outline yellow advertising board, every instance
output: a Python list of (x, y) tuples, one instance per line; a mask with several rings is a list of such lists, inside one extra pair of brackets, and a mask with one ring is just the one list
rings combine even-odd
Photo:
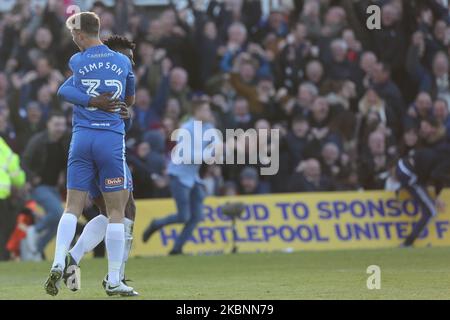
[[(399, 246), (412, 229), (413, 223), (418, 220), (421, 210), (417, 203), (402, 194), (397, 198), (393, 192), (370, 192), (308, 193), (231, 197), (209, 197), (205, 203), (204, 220), (196, 229), (184, 248), (186, 253), (202, 254), (230, 252), (232, 245), (232, 232), (231, 221), (221, 213), (221, 207), (228, 201), (240, 201), (246, 204), (246, 208), (241, 219), (237, 221), (235, 237), (239, 252), (278, 251), (318, 250), (395, 247)], [(175, 204), (173, 200), (158, 200), (138, 201), (133, 255), (158, 255), (167, 254), (173, 246), (174, 241), (182, 226), (170, 225), (155, 233), (148, 243), (144, 244), (141, 239), (143, 231), (152, 219), (175, 213)], [(450, 246), (450, 190), (445, 190), (441, 197), (447, 202), (447, 210), (431, 220), (421, 238), (417, 240), (415, 246)]]
[[(196, 254), (226, 253), (231, 251), (233, 234), (230, 220), (220, 210), (225, 203), (239, 201), (245, 203), (246, 207), (241, 218), (237, 222), (235, 237), (239, 252), (251, 252), (353, 249), (398, 247), (409, 233), (421, 214), (420, 206), (404, 194), (397, 198), (393, 192), (364, 192), (308, 193), (229, 197), (208, 197), (205, 202), (204, 221), (198, 225), (184, 249), (185, 253)], [(175, 204), (173, 199), (137, 200), (137, 209), (132, 256), (165, 255), (170, 251), (177, 235), (181, 231), (182, 225), (169, 225), (159, 231), (146, 243), (142, 243), (142, 234), (151, 220), (175, 213)], [(446, 202), (446, 211), (431, 220), (421, 237), (416, 241), (415, 246), (450, 246), (450, 188), (443, 192), (442, 197)], [(52, 256), (55, 244), (49, 244), (47, 253), (48, 257)]]

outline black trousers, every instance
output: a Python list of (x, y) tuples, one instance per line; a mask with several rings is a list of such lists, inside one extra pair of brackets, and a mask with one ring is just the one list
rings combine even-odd
[(9, 238), (15, 227), (17, 214), (16, 210), (14, 210), (9, 200), (0, 200), (0, 261), (4, 261), (9, 260), (9, 253), (6, 249), (6, 245), (9, 239)]
[(432, 217), (436, 216), (436, 209), (434, 201), (427, 191), (426, 188), (418, 183), (416, 174), (413, 172), (413, 168), (404, 160), (400, 160), (397, 166), (397, 175), (402, 185), (411, 195), (419, 204), (422, 210), (422, 214), (421, 217), (413, 229), (411, 233), (405, 240), (404, 245), (407, 246), (411, 246), (414, 242), (420, 235)]

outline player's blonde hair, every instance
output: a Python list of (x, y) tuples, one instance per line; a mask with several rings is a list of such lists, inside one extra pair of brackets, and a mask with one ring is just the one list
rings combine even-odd
[(90, 36), (98, 36), (100, 29), (100, 18), (96, 13), (92, 12), (81, 12), (73, 15), (69, 17), (66, 21), (66, 27), (70, 30), (78, 30)]

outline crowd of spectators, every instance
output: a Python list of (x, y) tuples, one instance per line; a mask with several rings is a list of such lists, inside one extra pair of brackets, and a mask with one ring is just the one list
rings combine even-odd
[[(222, 130), (230, 128), (280, 129), (280, 170), (275, 176), (259, 176), (258, 166), (228, 165), (205, 166), (202, 171), (209, 195), (226, 195), (290, 192), (384, 189), (390, 183), (391, 169), (396, 159), (419, 148), (439, 144), (450, 139), (450, 90), (449, 67), (450, 16), (447, 0), (404, 0), (311, 0), (247, 1), (239, 0), (185, 1), (188, 5), (181, 9), (174, 4), (155, 10), (135, 6), (132, 1), (117, 0), (112, 8), (98, 1), (89, 9), (99, 14), (102, 24), (101, 35), (103, 39), (113, 34), (124, 35), (135, 42), (136, 103), (133, 109), (133, 126), (127, 136), (128, 161), (134, 178), (135, 198), (170, 197), (166, 167), (173, 144), (169, 136), (189, 116), (191, 98), (200, 92), (209, 96), (214, 114), (216, 127)], [(32, 195), (39, 196), (39, 187), (44, 183), (62, 191), (64, 187), (64, 153), (70, 132), (72, 106), (57, 99), (56, 92), (70, 72), (66, 63), (77, 50), (65, 26), (66, 7), (77, 2), (48, 0), (45, 6), (32, 6), (29, 1), (18, 0), (12, 10), (0, 15), (0, 136), (22, 157)], [(371, 3), (381, 7), (381, 30), (368, 30), (366, 9)], [(237, 152), (252, 153), (254, 146), (238, 139)], [(49, 160), (56, 171), (44, 169)], [(54, 139), (48, 131), (57, 131)]]

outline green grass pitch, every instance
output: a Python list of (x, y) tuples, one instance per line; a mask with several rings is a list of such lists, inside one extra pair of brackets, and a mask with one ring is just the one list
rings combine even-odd
[[(186, 256), (139, 258), (130, 259), (127, 269), (128, 276), (134, 280), (132, 284), (141, 295), (135, 299), (296, 299), (450, 299), (450, 248), (425, 248), (423, 249), (394, 249), (277, 253), (243, 254), (207, 256)], [(43, 283), (49, 270), (50, 263), (0, 263), (0, 299), (108, 299), (100, 284), (106, 269), (106, 259), (85, 259), (81, 265), (82, 282), (80, 291), (73, 293), (64, 287), (56, 298), (44, 294)], [(368, 276), (366, 272), (368, 265), (378, 265), (381, 269), (381, 290), (368, 290), (366, 284)]]

